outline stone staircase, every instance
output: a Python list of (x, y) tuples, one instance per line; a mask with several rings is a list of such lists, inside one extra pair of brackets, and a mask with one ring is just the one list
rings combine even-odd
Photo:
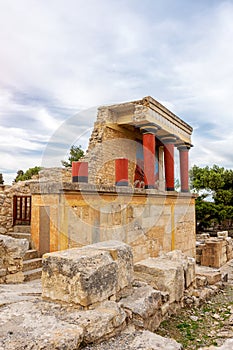
[(42, 269), (42, 259), (39, 255), (37, 251), (32, 247), (32, 243), (30, 231), (30, 226), (20, 225), (16, 225), (18, 226), (14, 226), (14, 231), (10, 235), (15, 238), (26, 238), (29, 242), (29, 249), (26, 253), (23, 259), (23, 264), (24, 282), (29, 281), (42, 278), (41, 277)]

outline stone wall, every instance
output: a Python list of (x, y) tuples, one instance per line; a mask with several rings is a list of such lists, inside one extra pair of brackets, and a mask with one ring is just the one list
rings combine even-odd
[(71, 168), (66, 169), (62, 168), (45, 168), (40, 171), (39, 176), (35, 176), (30, 180), (24, 181), (20, 181), (11, 185), (13, 186), (7, 185), (0, 185), (0, 234), (5, 234), (9, 233), (13, 231), (13, 196), (15, 195), (19, 196), (26, 195), (31, 195), (30, 188), (30, 184), (38, 183), (38, 179), (42, 183), (50, 181), (61, 183), (66, 182), (72, 182)]
[(103, 186), (97, 187), (85, 184), (65, 184), (61, 187), (53, 183), (48, 183), (43, 189), (43, 195), (40, 194), (41, 189), (39, 185), (31, 186), (32, 198), (32, 214), (31, 231), (34, 247), (42, 253), (76, 247), (80, 247), (97, 242), (115, 239), (129, 244), (133, 248), (134, 259), (138, 261), (150, 257), (156, 257), (161, 252), (168, 252), (174, 249), (180, 249), (187, 255), (194, 257), (196, 240), (195, 233), (195, 199), (189, 194), (174, 193), (160, 194), (155, 190), (135, 189), (133, 193), (129, 189)]
[(0, 189), (0, 234), (6, 234), (13, 231), (13, 196), (16, 195), (30, 195), (30, 189), (29, 185), (33, 182), (33, 180), (31, 181), (26, 181), (18, 182), (15, 184), (11, 186), (1, 186)]
[(126, 129), (116, 125), (103, 123), (97, 117), (97, 121), (94, 125), (94, 128), (90, 139), (87, 153), (82, 160), (88, 161), (89, 173), (89, 183), (95, 184), (114, 185), (115, 183), (115, 159), (120, 158), (125, 158), (129, 159), (129, 165), (128, 169), (129, 173), (129, 183), (133, 188), (134, 180), (134, 175), (136, 164), (136, 152), (137, 142), (142, 139), (142, 136), (134, 127), (130, 126)]
[(0, 283), (18, 283), (23, 282), (24, 276), (22, 271), (23, 267), (23, 257), (27, 250), (28, 250), (29, 244), (27, 239), (16, 239), (6, 235), (0, 235)]

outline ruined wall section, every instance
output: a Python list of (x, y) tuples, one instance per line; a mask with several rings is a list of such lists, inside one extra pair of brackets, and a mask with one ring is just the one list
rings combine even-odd
[(116, 124), (116, 116), (106, 108), (100, 108), (98, 114), (97, 121), (95, 122), (93, 131), (89, 141), (88, 151), (83, 160), (89, 162), (89, 183), (92, 183), (100, 185), (115, 185), (115, 159), (120, 158), (129, 158), (129, 182), (133, 187), (136, 158), (136, 145), (137, 137), (141, 137), (138, 131), (137, 133), (134, 127), (126, 129)]
[(12, 186), (8, 185), (4, 185), (0, 186), (0, 234), (6, 234), (13, 231), (13, 199), (14, 195), (20, 196), (31, 195), (30, 189), (30, 185), (39, 181), (42, 182), (60, 182), (61, 184), (65, 182), (71, 182), (72, 180), (71, 169), (55, 168), (45, 168), (40, 171), (39, 176), (33, 176), (32, 180), (22, 181), (13, 184)]
[(16, 195), (30, 195), (30, 190), (29, 185), (34, 181), (21, 181), (11, 186), (1, 186), (0, 189), (0, 234), (6, 234), (13, 231), (13, 196)]

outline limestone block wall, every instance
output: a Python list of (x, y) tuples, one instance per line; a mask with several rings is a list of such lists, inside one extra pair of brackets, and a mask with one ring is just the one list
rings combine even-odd
[(23, 257), (27, 250), (28, 250), (29, 244), (27, 239), (16, 239), (6, 235), (0, 235), (0, 283), (20, 283), (24, 281), (24, 276), (22, 271), (23, 267)]
[(115, 185), (115, 159), (120, 158), (125, 158), (129, 159), (129, 182), (133, 187), (134, 179), (134, 175), (136, 164), (136, 153), (137, 143), (143, 136), (133, 127), (128, 126), (128, 130), (113, 124), (100, 122), (97, 118), (90, 140), (87, 153), (83, 160), (88, 161), (89, 171), (89, 183), (96, 184)]
[(97, 192), (95, 186), (85, 185), (81, 189), (78, 184), (67, 184), (61, 188), (50, 183), (44, 190), (43, 196), (39, 193), (40, 189), (35, 185), (32, 189), (32, 213), (31, 232), (34, 246), (42, 253), (87, 245), (112, 239), (127, 243), (132, 247), (135, 261), (158, 256), (160, 252), (168, 252), (175, 249), (181, 250), (188, 256), (195, 257), (195, 199), (189, 194), (174, 193), (160, 194), (154, 190), (137, 189), (132, 192), (128, 189), (121, 188), (116, 191), (116, 187), (99, 187)]

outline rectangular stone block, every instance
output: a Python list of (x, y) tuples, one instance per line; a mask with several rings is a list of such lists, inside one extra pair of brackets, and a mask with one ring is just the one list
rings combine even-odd
[(170, 303), (181, 300), (183, 296), (185, 283), (184, 275), (184, 271), (182, 263), (183, 262), (171, 260), (168, 258), (158, 257), (160, 258), (149, 258), (139, 262), (134, 265), (135, 275), (138, 280), (144, 281), (151, 285), (155, 289), (169, 293), (169, 297)]
[(206, 239), (205, 246), (202, 251), (201, 261), (201, 265), (206, 266), (218, 268), (227, 262), (226, 261), (227, 257), (226, 256), (226, 252), (224, 251), (223, 250), (225, 246), (226, 241), (217, 238), (217, 239), (212, 238), (207, 240)]
[(117, 287), (117, 264), (112, 258), (109, 252), (98, 250), (82, 248), (75, 248), (68, 250), (46, 254), (43, 256), (42, 279), (42, 297), (54, 300), (58, 300), (63, 302), (79, 304), (83, 306), (87, 306), (107, 299), (116, 293)]
[(204, 266), (196, 266), (196, 272), (197, 278), (200, 276), (204, 277), (207, 279), (207, 283), (210, 285), (212, 285), (216, 284), (216, 283), (221, 281), (222, 275), (220, 270), (218, 269), (213, 268)]
[(106, 300), (111, 297), (116, 297), (122, 290), (131, 286), (133, 279), (133, 257), (131, 247), (124, 243), (116, 241), (107, 241), (98, 243), (81, 248), (70, 249), (63, 251), (45, 254), (43, 257), (42, 282), (42, 297), (54, 300), (60, 300), (66, 302), (79, 304), (83, 306), (88, 306), (95, 303)]

